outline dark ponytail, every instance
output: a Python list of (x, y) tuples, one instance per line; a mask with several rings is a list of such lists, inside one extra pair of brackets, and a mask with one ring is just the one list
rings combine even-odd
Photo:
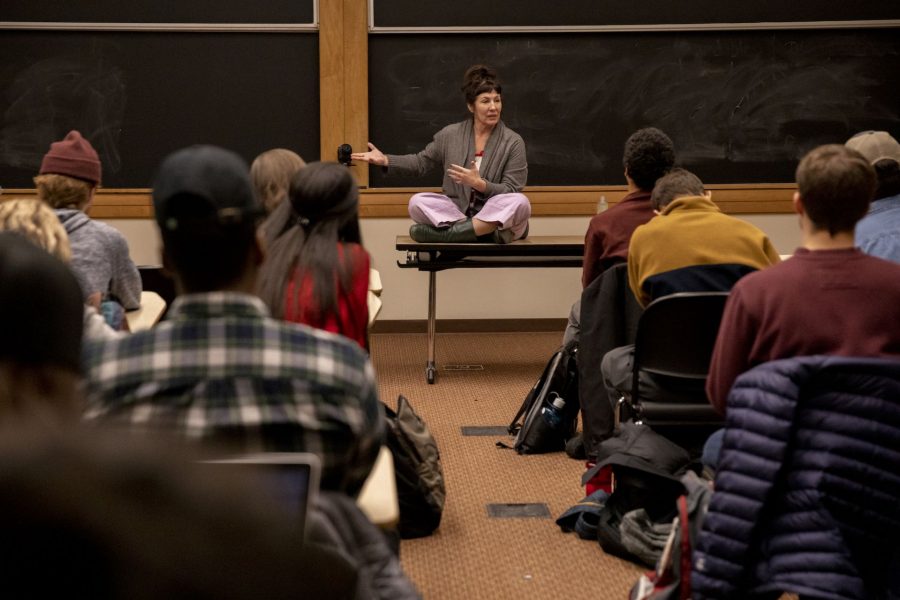
[[(337, 310), (336, 274), (338, 286), (346, 292), (350, 290), (358, 256), (352, 252), (339, 253), (338, 244), (361, 244), (358, 216), (359, 196), (358, 189), (349, 169), (337, 163), (316, 162), (308, 165), (295, 174), (291, 181), (288, 203), (291, 207), (287, 228), (273, 242), (260, 274), (259, 295), (268, 305), (274, 316), (283, 317), (286, 301), (296, 305), (297, 297), (285, 298), (287, 284), (296, 273), (295, 281), (300, 284), (308, 274), (312, 285), (312, 296), (317, 314), (323, 315)], [(299, 293), (299, 285), (295, 289), (295, 294)]]

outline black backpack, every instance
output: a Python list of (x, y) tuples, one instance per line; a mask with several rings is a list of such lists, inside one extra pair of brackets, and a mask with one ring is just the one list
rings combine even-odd
[(400, 516), (398, 530), (401, 538), (406, 539), (428, 536), (439, 527), (445, 500), (445, 487), (439, 453), (436, 443), (424, 422), (415, 412), (406, 398), (401, 394), (398, 399), (396, 412), (384, 404), (387, 424), (386, 443), (392, 454), (396, 481)]
[[(579, 408), (578, 395), (577, 345), (562, 347), (553, 354), (540, 377), (526, 397), (523, 403), (508, 428), (508, 433), (512, 436), (516, 436), (512, 447), (520, 454), (535, 454), (563, 450), (568, 439), (574, 435)], [(559, 429), (550, 428), (541, 413), (542, 409), (550, 405), (557, 396), (565, 400), (565, 405), (561, 410), (562, 425)], [(507, 446), (499, 441), (498, 446)]]

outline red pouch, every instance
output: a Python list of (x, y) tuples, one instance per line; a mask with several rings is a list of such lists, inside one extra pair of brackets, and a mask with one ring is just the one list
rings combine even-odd
[[(588, 496), (600, 489), (604, 491), (608, 494), (612, 494), (612, 465), (606, 465), (599, 470), (585, 485), (585, 495)], [(586, 466), (588, 470), (594, 467), (596, 463), (587, 462)]]

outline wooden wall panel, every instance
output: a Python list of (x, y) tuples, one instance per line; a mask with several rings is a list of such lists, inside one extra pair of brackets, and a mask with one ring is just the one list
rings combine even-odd
[[(533, 216), (585, 216), (595, 214), (600, 197), (604, 196), (611, 207), (627, 194), (624, 186), (554, 187), (535, 187), (524, 189), (531, 201)], [(789, 213), (793, 212), (791, 201), (795, 186), (791, 184), (772, 184), (768, 185), (712, 185), (708, 187), (714, 200), (724, 212), (734, 214)], [(150, 189), (102, 189), (97, 192), (90, 214), (96, 218), (151, 218), (153, 214)], [(361, 202), (360, 213), (362, 218), (407, 218), (407, 202), (412, 194), (421, 191), (439, 191), (438, 188), (376, 188), (361, 190)], [(0, 200), (18, 197), (32, 197), (36, 195), (34, 189), (6, 189)]]

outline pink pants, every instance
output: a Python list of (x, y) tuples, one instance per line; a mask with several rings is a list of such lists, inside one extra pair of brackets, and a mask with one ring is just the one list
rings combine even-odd
[[(521, 239), (526, 233), (531, 211), (530, 203), (525, 195), (520, 193), (498, 194), (488, 199), (483, 207), (475, 216), (480, 221), (498, 223), (500, 230), (512, 230), (515, 239)], [(417, 193), (411, 197), (408, 207), (410, 217), (417, 223), (433, 225), (438, 227), (447, 226), (466, 218), (453, 201), (445, 195), (434, 193)]]

